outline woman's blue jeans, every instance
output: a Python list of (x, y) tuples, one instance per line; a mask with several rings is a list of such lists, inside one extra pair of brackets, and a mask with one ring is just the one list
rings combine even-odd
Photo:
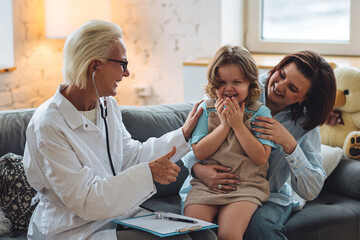
[(290, 215), (292, 210), (292, 206), (282, 206), (272, 202), (265, 202), (262, 206), (257, 209), (253, 215), (244, 236), (244, 240), (263, 240), (267, 239), (272, 240), (285, 240), (287, 239), (284, 234), (285, 228), (284, 226)]

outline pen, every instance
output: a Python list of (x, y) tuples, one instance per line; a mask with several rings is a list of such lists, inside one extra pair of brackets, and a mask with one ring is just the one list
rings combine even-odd
[(190, 223), (198, 223), (197, 221), (189, 219), (181, 218), (167, 216), (166, 217), (165, 212), (154, 212), (155, 216), (156, 214), (156, 219), (167, 219), (172, 221), (176, 221)]
[(197, 221), (188, 219), (181, 218), (171, 217), (164, 216), (164, 218), (172, 221), (177, 221), (189, 223), (198, 223)]

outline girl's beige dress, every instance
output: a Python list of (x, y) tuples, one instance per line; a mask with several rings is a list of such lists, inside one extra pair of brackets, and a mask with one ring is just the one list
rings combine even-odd
[[(231, 129), (226, 139), (217, 151), (208, 159), (202, 161), (203, 164), (220, 164), (224, 166), (232, 168), (232, 172), (240, 176), (240, 180), (241, 184), (237, 186), (237, 189), (226, 194), (219, 193), (211, 190), (197, 178), (191, 180), (192, 187), (185, 202), (185, 206), (192, 204), (223, 205), (239, 201), (248, 201), (259, 205), (268, 199), (270, 193), (268, 181), (266, 180), (266, 176), (268, 168), (268, 163), (261, 166), (256, 165), (246, 154), (237, 139), (233, 130)], [(208, 126), (209, 133), (215, 129), (220, 124), (220, 120), (217, 111), (209, 111)], [(244, 123), (250, 130), (250, 125), (252, 118), (252, 114), (248, 112), (244, 112)], [(247, 107), (248, 110), (256, 112), (262, 103), (256, 102)], [(207, 109), (214, 108), (214, 100), (210, 98), (207, 102)]]

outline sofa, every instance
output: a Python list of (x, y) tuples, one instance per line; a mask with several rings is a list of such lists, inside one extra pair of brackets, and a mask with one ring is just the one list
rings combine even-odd
[[(289, 240), (328, 240), (335, 239), (360, 240), (360, 162), (350, 159), (342, 158), (338, 165), (325, 182), (324, 187), (320, 194), (315, 200), (307, 202), (301, 211), (294, 212), (286, 224), (286, 229), (285, 233)], [(178, 104), (172, 104), (149, 106), (120, 106), (122, 112), (124, 124), (134, 139), (143, 141), (152, 136), (157, 137), (167, 132), (180, 127), (183, 123), (192, 107), (193, 103), (180, 103)], [(22, 110), (0, 111), (0, 157), (10, 152), (22, 156), (26, 139), (25, 133), (27, 125), (35, 109), (24, 109)], [(162, 185), (156, 184), (157, 192), (154, 196), (145, 202), (143, 206), (156, 210), (167, 211), (177, 213), (181, 213), (180, 204), (180, 198), (178, 194), (180, 188), (188, 173), (181, 160), (176, 162), (180, 166), (181, 170), (176, 182), (166, 185)], [(26, 239), (26, 231), (14, 231), (12, 236), (6, 237), (2, 236), (0, 239)]]

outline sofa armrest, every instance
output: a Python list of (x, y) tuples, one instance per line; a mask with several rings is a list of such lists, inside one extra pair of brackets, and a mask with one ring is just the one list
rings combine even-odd
[(360, 161), (353, 160), (351, 159), (343, 158), (332, 174), (328, 178), (325, 182), (324, 189), (339, 194), (355, 199), (360, 200)]

